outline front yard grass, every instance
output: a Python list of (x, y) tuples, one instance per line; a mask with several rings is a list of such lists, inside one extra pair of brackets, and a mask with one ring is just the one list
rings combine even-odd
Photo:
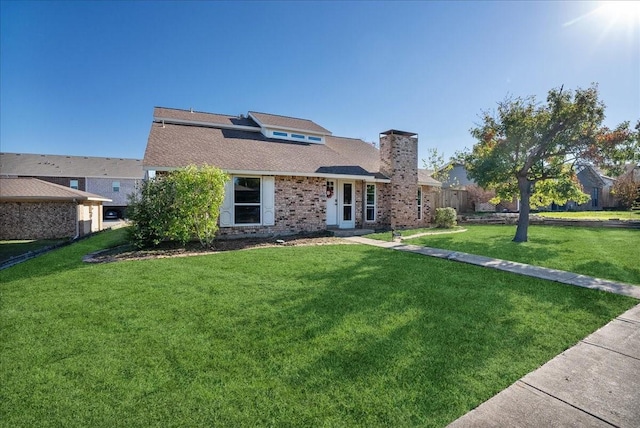
[(637, 303), (630, 298), (417, 255), (358, 245), (267, 248), (194, 257), (123, 262), (97, 265), (83, 264), (80, 257), (90, 251), (117, 244), (123, 236), (112, 230), (0, 272), (0, 420), (5, 427), (58, 426), (445, 426)]
[(636, 211), (589, 211), (567, 212), (539, 212), (534, 215), (551, 218), (568, 219), (574, 219), (605, 220), (613, 219), (626, 220), (633, 220), (640, 221), (640, 210)]
[(640, 229), (621, 229), (586, 227), (529, 226), (529, 241), (525, 243), (516, 243), (512, 242), (516, 227), (504, 225), (465, 225), (467, 232), (455, 234), (428, 236), (407, 240), (407, 243), (463, 252), (569, 271), (587, 275), (640, 285)]
[(4, 262), (14, 257), (30, 252), (35, 251), (59, 244), (65, 241), (65, 239), (52, 239), (50, 240), (16, 240), (0, 241), (0, 263)]

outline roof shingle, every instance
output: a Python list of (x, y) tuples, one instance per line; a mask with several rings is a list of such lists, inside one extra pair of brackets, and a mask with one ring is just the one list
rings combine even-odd
[(141, 179), (144, 175), (141, 159), (134, 159), (74, 156), (15, 153), (0, 153), (0, 175), (32, 176), (67, 177), (122, 178)]
[(83, 200), (87, 200), (108, 202), (112, 200), (91, 193), (73, 189), (67, 187), (33, 178), (0, 178), (0, 200), (6, 201), (19, 200), (60, 200), (64, 201)]

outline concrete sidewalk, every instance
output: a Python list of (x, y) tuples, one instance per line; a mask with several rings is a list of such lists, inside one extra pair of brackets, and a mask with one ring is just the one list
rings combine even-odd
[[(533, 372), (528, 374), (498, 394), (449, 425), (453, 428), (472, 427), (636, 427), (640, 427), (640, 305), (637, 305)], [(573, 273), (452, 251), (404, 244), (395, 242), (385, 242), (359, 237), (346, 238), (354, 242), (461, 262), (559, 282), (566, 284), (611, 292), (640, 299), (640, 286), (599, 279)]]

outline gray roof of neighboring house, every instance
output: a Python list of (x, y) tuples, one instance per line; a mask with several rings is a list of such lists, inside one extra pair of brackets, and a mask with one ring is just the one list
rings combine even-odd
[(94, 178), (122, 178), (141, 179), (144, 175), (141, 159), (135, 159), (77, 156), (17, 153), (0, 153), (0, 175), (9, 176), (77, 177)]
[(10, 178), (0, 178), (0, 200), (5, 201), (32, 201), (36, 200), (41, 201), (99, 201), (108, 202), (112, 200), (101, 196), (52, 183), (33, 178), (20, 178), (12, 177)]
[[(194, 126), (189, 124), (165, 123), (158, 122), (156, 113), (156, 120), (152, 123), (143, 163), (145, 168), (158, 170), (182, 167), (192, 164), (209, 164), (228, 171), (253, 171), (301, 174), (332, 174), (366, 176), (380, 178), (387, 178), (380, 173), (379, 151), (370, 144), (358, 139), (336, 137), (326, 134), (328, 131), (321, 127), (306, 130), (324, 134), (325, 144), (299, 142), (268, 138), (256, 130), (221, 128), (213, 126)], [(298, 126), (313, 128), (311, 121), (257, 113), (255, 118), (267, 120), (263, 125), (272, 124)], [(229, 116), (212, 115), (222, 117)]]
[(425, 169), (420, 169), (419, 167), (418, 172), (418, 183), (421, 185), (427, 185), (437, 187), (442, 187), (442, 183), (432, 177), (434, 171)]

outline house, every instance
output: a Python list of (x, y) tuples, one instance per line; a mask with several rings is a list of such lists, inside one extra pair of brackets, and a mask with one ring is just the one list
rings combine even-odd
[(110, 202), (107, 198), (34, 178), (0, 178), (0, 240), (76, 238), (102, 229), (102, 202)]
[(103, 196), (110, 201), (104, 204), (104, 211), (115, 210), (120, 217), (124, 217), (128, 201), (128, 195), (137, 191), (144, 174), (141, 160), (135, 159), (37, 154), (15, 153), (0, 153), (0, 176), (7, 177), (32, 177), (78, 190), (97, 194)]
[(335, 136), (328, 130), (310, 120), (256, 112), (234, 116), (156, 107), (142, 166), (148, 177), (192, 164), (217, 166), (232, 177), (225, 187), (225, 198), (219, 217), (219, 236), (276, 235), (337, 229), (361, 229), (406, 228), (427, 225), (431, 218), (431, 190), (440, 183), (418, 172), (418, 136), (410, 132), (388, 130), (380, 134), (380, 149), (359, 139)]
[(553, 204), (549, 207), (553, 210), (564, 210), (591, 211), (602, 210), (606, 208), (612, 208), (616, 205), (611, 190), (616, 180), (605, 175), (592, 165), (584, 164), (576, 165), (576, 175), (584, 193), (590, 195), (590, 200), (583, 204), (579, 204), (570, 200), (567, 204), (560, 206)]

